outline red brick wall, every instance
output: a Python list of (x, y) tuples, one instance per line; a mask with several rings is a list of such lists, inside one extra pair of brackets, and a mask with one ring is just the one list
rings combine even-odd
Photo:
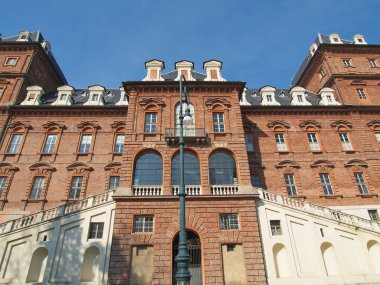
[[(253, 197), (218, 197), (214, 196), (204, 197), (188, 197), (186, 203), (186, 228), (199, 236), (202, 244), (202, 267), (204, 284), (223, 284), (222, 252), (221, 245), (231, 243), (243, 244), (244, 256), (248, 284), (266, 284), (262, 250), (254, 201)], [(171, 284), (172, 276), (172, 242), (179, 230), (179, 203), (176, 197), (145, 198), (137, 197), (118, 197), (116, 211), (110, 264), (109, 279), (110, 284), (129, 284), (129, 275), (131, 248), (135, 245), (153, 245), (154, 260), (153, 284)], [(154, 228), (153, 233), (132, 233), (134, 215), (154, 215)], [(220, 213), (235, 213), (239, 214), (240, 230), (220, 230), (219, 217)]]

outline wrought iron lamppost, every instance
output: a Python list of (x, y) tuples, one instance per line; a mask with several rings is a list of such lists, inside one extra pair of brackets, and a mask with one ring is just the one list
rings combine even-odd
[[(191, 277), (188, 267), (190, 259), (188, 251), (187, 241), (187, 237), (185, 221), (185, 198), (186, 194), (185, 190), (184, 163), (184, 121), (188, 121), (191, 120), (189, 105), (189, 99), (188, 90), (186, 84), (186, 80), (182, 74), (180, 80), (180, 110), (179, 114), (180, 128), (180, 135), (179, 139), (180, 151), (180, 184), (179, 191), (180, 213), (179, 221), (180, 223), (180, 229), (179, 238), (178, 253), (174, 260), (177, 262), (177, 272), (176, 277), (177, 285), (189, 285)], [(187, 107), (183, 115), (183, 95), (185, 95), (185, 100)], [(185, 82), (185, 86), (183, 88), (183, 81)]]

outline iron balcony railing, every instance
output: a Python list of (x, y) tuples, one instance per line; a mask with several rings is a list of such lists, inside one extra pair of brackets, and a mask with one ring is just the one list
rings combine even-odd
[[(205, 128), (188, 128), (184, 127), (183, 134), (184, 137), (206, 137), (206, 135)], [(179, 137), (180, 135), (180, 128), (166, 128), (165, 131), (165, 137)]]

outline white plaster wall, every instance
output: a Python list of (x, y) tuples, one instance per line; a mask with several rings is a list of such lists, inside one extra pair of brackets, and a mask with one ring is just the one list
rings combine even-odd
[[(258, 201), (257, 205), (269, 285), (307, 285), (370, 284), (380, 284), (380, 254), (380, 234), (334, 221), (329, 219), (279, 205), (266, 201)], [(272, 236), (270, 226), (270, 220), (281, 220), (282, 235)], [(333, 245), (325, 254), (325, 261), (320, 246), (327, 243)], [(274, 258), (274, 252), (282, 245), (284, 246), (279, 255), (279, 265)], [(330, 267), (327, 272), (324, 262)], [(285, 259), (289, 262), (281, 265)], [(320, 234), (322, 229), (324, 237)]]
[[(26, 281), (33, 253), (39, 248), (47, 248), (48, 254), (43, 279), (39, 284), (107, 284), (109, 260), (113, 227), (115, 203), (111, 202), (87, 209), (52, 220), (12, 232), (6, 234), (0, 235), (0, 284), (36, 284), (38, 283), (26, 283)], [(94, 245), (99, 251), (97, 274), (97, 279), (93, 282), (80, 282), (81, 271), (85, 250)], [(88, 239), (89, 226), (91, 222), (104, 222), (104, 230), (102, 239)]]

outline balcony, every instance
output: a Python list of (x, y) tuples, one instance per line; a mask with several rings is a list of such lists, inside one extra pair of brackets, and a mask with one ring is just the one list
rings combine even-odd
[(211, 185), (211, 195), (233, 195), (238, 194), (238, 189), (239, 189), (238, 185)]
[[(206, 144), (207, 142), (207, 135), (204, 128), (200, 128), (184, 127), (183, 137), (185, 142), (188, 142), (200, 144)], [(168, 145), (173, 144), (179, 144), (180, 128), (168, 128), (166, 129), (165, 130), (165, 138)]]
[(161, 185), (157, 186), (152, 186), (148, 185), (150, 186), (133, 186), (133, 195), (136, 196), (157, 196), (161, 195), (162, 190), (162, 186)]
[[(201, 195), (201, 186), (199, 185), (186, 185), (185, 188), (185, 193), (188, 195), (194, 196), (195, 195)], [(172, 191), (173, 195), (178, 195), (179, 191), (179, 185), (173, 185), (172, 187)]]

